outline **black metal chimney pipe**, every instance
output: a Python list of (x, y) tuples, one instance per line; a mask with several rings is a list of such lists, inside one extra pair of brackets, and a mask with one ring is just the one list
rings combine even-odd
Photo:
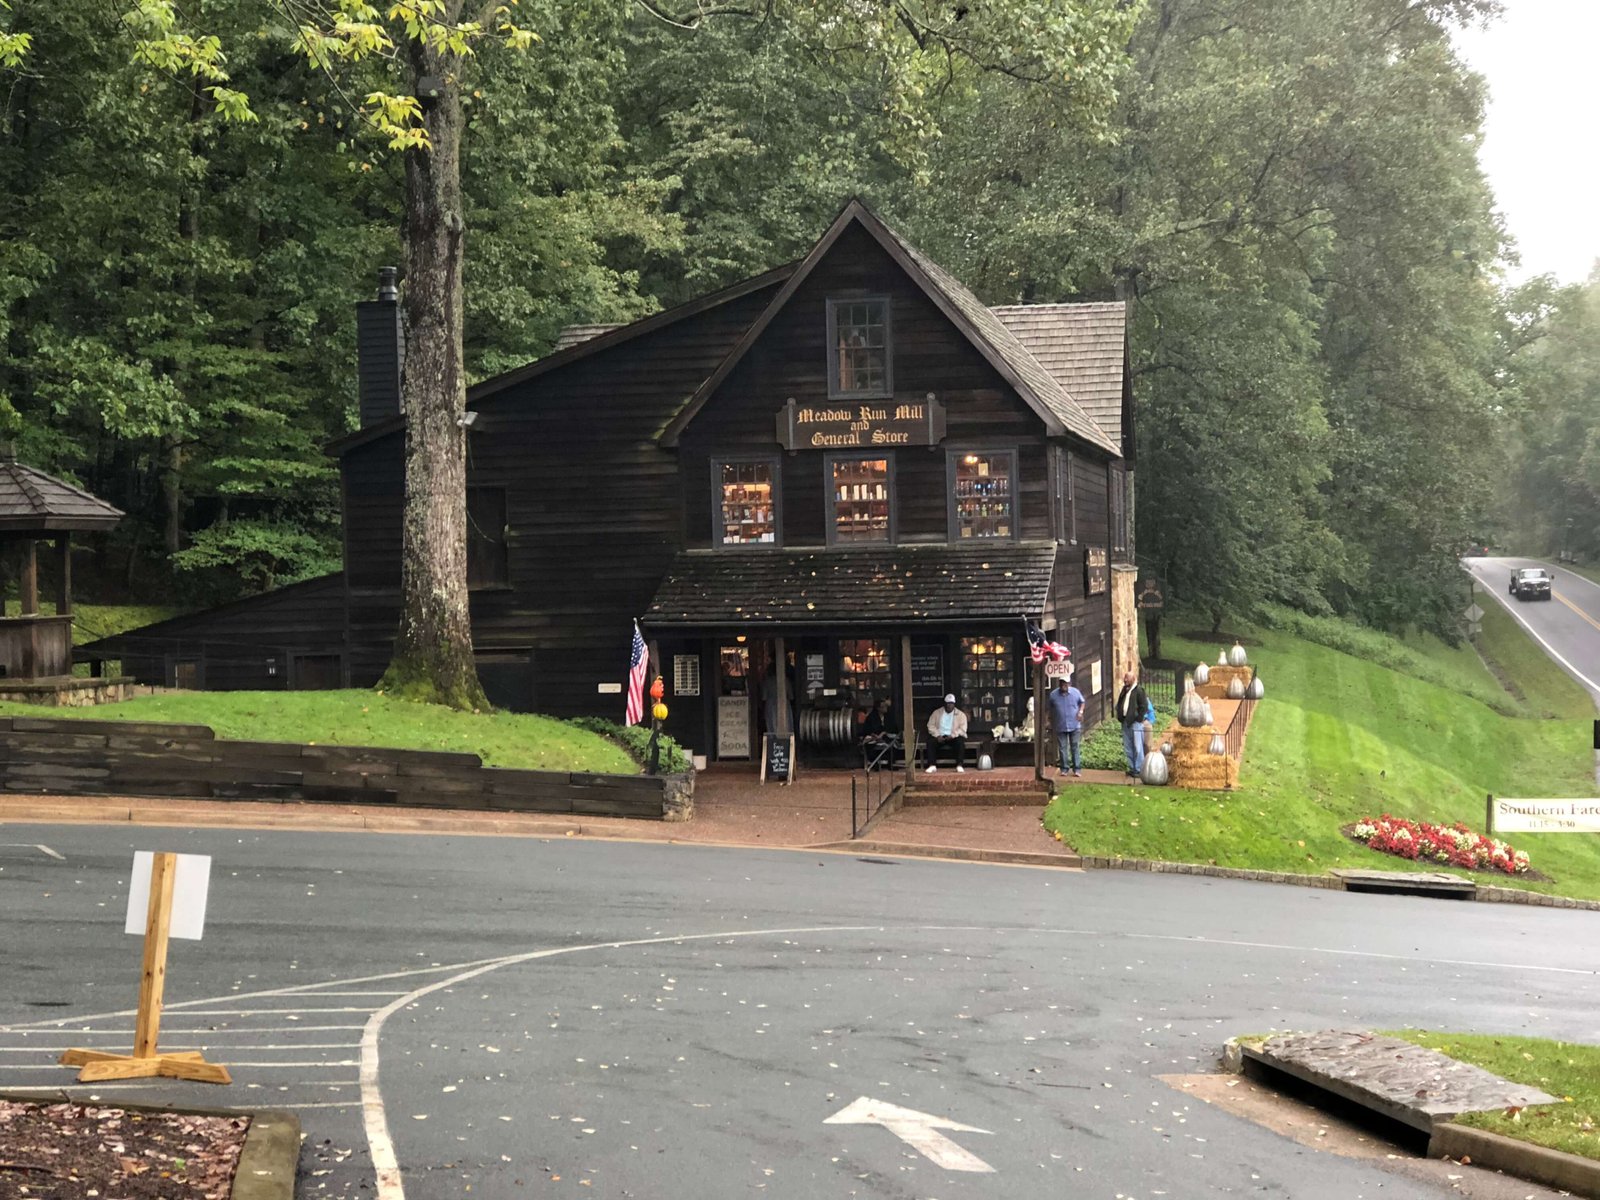
[(405, 353), (405, 342), (395, 267), (382, 267), (379, 271), (377, 300), (357, 303), (358, 365), (358, 386), (360, 427), (365, 428), (397, 416), (403, 412), (402, 383)]

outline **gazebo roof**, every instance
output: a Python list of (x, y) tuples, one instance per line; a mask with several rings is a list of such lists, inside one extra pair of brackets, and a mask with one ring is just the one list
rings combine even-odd
[(103, 530), (115, 526), (125, 514), (89, 493), (8, 457), (0, 461), (0, 537), (41, 537), (63, 532)]

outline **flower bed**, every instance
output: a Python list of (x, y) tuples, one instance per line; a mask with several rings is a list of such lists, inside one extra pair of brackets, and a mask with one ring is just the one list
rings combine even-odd
[(1412, 860), (1432, 861), (1468, 869), (1494, 871), (1510, 875), (1528, 875), (1530, 871), (1529, 856), (1504, 842), (1476, 833), (1460, 822), (1449, 827), (1384, 815), (1377, 818), (1363, 818), (1347, 829), (1351, 837), (1375, 850)]

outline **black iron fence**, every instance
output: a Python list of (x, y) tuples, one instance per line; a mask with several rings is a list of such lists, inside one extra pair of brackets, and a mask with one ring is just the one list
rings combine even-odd
[(1182, 668), (1174, 667), (1147, 667), (1142, 668), (1140, 679), (1148, 697), (1158, 708), (1170, 711), (1175, 708), (1181, 695)]

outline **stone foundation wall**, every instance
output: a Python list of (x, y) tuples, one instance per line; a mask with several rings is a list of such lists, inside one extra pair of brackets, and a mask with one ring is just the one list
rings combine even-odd
[(0, 702), (26, 703), (43, 707), (74, 708), (108, 704), (151, 694), (158, 689), (137, 683), (130, 677), (97, 678), (87, 677), (60, 677), (52, 679), (25, 682), (0, 680)]

